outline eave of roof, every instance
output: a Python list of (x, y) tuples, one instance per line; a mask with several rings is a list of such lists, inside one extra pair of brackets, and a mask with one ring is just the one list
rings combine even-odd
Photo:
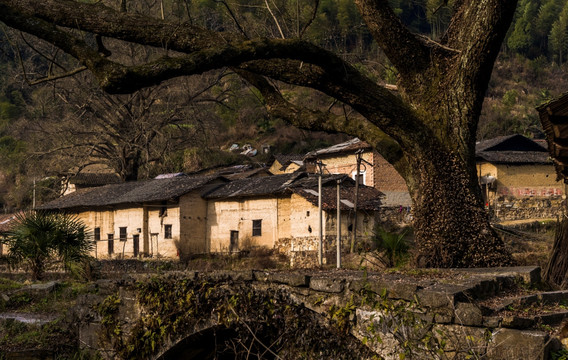
[(557, 180), (564, 179), (564, 183), (568, 183), (568, 92), (559, 97), (541, 105), (537, 109), (548, 143), (548, 149), (553, 160), (557, 175)]
[(330, 156), (335, 154), (349, 152), (354, 152), (358, 150), (371, 150), (372, 148), (369, 144), (363, 141), (358, 138), (351, 139), (351, 140), (325, 148), (317, 150), (310, 152), (305, 156), (304, 160), (314, 159), (320, 157)]
[(113, 206), (124, 204), (156, 202), (171, 200), (176, 198), (189, 192), (200, 188), (210, 183), (215, 180), (227, 181), (219, 176), (201, 176), (197, 177), (181, 176), (176, 177), (161, 179), (153, 179), (141, 181), (107, 185), (93, 188), (81, 189), (43, 205), (37, 208), (47, 210)]

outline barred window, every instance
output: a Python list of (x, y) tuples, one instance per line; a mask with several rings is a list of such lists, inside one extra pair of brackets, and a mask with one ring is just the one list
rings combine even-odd
[(127, 239), (127, 227), (119, 227), (119, 237), (120, 241), (126, 241)]
[(164, 238), (167, 239), (172, 239), (172, 225), (164, 225)]
[(252, 223), (252, 236), (261, 236), (262, 232), (261, 228), (262, 226), (262, 220), (260, 219), (256, 220), (253, 220)]

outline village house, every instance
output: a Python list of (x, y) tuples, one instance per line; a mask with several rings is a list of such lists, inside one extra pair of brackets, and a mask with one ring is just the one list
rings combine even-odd
[(62, 188), (63, 190), (62, 195), (66, 195), (80, 189), (96, 187), (111, 184), (121, 183), (119, 175), (111, 169), (103, 165), (98, 164), (94, 164), (83, 168), (79, 172), (76, 168), (76, 173), (65, 176), (62, 182)]
[(297, 171), (301, 171), (305, 170), (303, 160), (304, 156), (292, 154), (288, 155), (280, 155), (276, 154), (278, 155), (273, 155), (274, 160), (269, 168), (269, 172), (274, 175), (282, 174), (287, 173), (292, 173)]
[(203, 176), (193, 177), (181, 175), (171, 177), (134, 182), (128, 182), (78, 190), (39, 207), (38, 210), (63, 211), (77, 215), (93, 233), (96, 246), (94, 255), (98, 258), (133, 257), (143, 256), (176, 258), (193, 253), (201, 253), (206, 251), (202, 243), (197, 244), (191, 243), (188, 239), (196, 233), (206, 233), (202, 219), (206, 216), (207, 205), (200, 193), (210, 191), (228, 180), (215, 176)]
[(346, 174), (354, 179), (357, 172), (357, 159), (359, 155), (361, 160), (359, 180), (361, 184), (375, 188), (384, 194), (382, 212), (383, 221), (400, 226), (405, 226), (410, 224), (412, 220), (412, 215), (411, 211), (412, 201), (404, 180), (391, 164), (367, 143), (357, 138), (354, 138), (348, 141), (308, 153), (304, 158), (304, 165), (308, 172), (315, 173), (319, 171), (316, 163), (322, 161), (322, 171), (327, 174)]
[[(223, 186), (204, 196), (208, 200), (207, 227), (209, 232), (207, 236), (208, 246), (211, 252), (224, 252), (257, 247), (275, 248), (289, 256), (293, 260), (307, 253), (313, 255), (318, 250), (319, 236), (318, 189), (317, 176), (299, 173), (277, 175), (267, 178), (237, 180)], [(352, 223), (354, 208), (354, 181), (345, 175), (325, 175), (322, 180), (322, 235), (325, 240), (325, 252), (329, 258), (335, 255), (337, 204), (337, 182), (340, 181), (340, 192), (341, 234), (344, 239), (344, 246), (348, 245), (353, 229)], [(374, 188), (364, 186), (360, 188), (357, 210), (357, 241), (368, 241), (373, 235), (374, 227), (378, 220), (382, 194)]]
[[(226, 177), (181, 175), (173, 177), (109, 185), (96, 188), (80, 190), (43, 205), (39, 209), (75, 213), (94, 233), (96, 244), (95, 255), (99, 258), (121, 258), (145, 256), (175, 258), (204, 253), (228, 253), (259, 247), (274, 248), (292, 257), (299, 253), (315, 255), (319, 237), (318, 176), (298, 172), (291, 174), (245, 178), (229, 182)], [(345, 175), (325, 175), (322, 180), (323, 236), (331, 255), (336, 248), (330, 245), (336, 238), (337, 181), (340, 182), (340, 210), (342, 223), (341, 232), (346, 245), (353, 231), (352, 218), (354, 211), (354, 181)], [(357, 209), (357, 237), (358, 241), (369, 240), (379, 216), (382, 194), (374, 188), (361, 186)]]
[(476, 155), (477, 169), (481, 187), (487, 206), (494, 217), (497, 221), (541, 218), (555, 218), (562, 199), (563, 187), (561, 183), (557, 182), (554, 168), (547, 149), (537, 142), (520, 135), (511, 135), (478, 142), (476, 146)]

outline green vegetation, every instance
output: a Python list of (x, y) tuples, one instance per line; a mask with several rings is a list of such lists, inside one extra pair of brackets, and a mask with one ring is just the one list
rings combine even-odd
[[(96, 309), (103, 320), (103, 332), (109, 335), (110, 342), (105, 345), (114, 349), (117, 357), (124, 359), (147, 358), (161, 350), (174, 333), (182, 337), (191, 334), (197, 324), (206, 324), (214, 319), (219, 335), (230, 329), (231, 337), (219, 336), (216, 340), (215, 353), (233, 358), (244, 358), (248, 355), (262, 354), (268, 351), (283, 358), (345, 358), (345, 354), (357, 354), (366, 358), (372, 355), (369, 349), (343, 330), (333, 326), (329, 327), (323, 325), (316, 319), (317, 315), (312, 311), (301, 305), (296, 305), (283, 290), (271, 289), (261, 291), (236, 283), (212, 283), (173, 276), (161, 276), (138, 284), (137, 296), (145, 314), (135, 325), (130, 334), (123, 331), (120, 323), (113, 319), (121, 304), (120, 299), (115, 295), (110, 296)], [(328, 320), (334, 322), (346, 312), (336, 308), (337, 315), (334, 320)], [(236, 346), (232, 346), (246, 343), (246, 347)]]
[(31, 271), (33, 280), (38, 280), (43, 278), (46, 267), (53, 262), (63, 263), (66, 270), (72, 270), (77, 269), (77, 264), (87, 261), (93, 246), (90, 235), (86, 230), (84, 223), (74, 216), (60, 213), (51, 213), (39, 211), (34, 211), (25, 213), (21, 213), (16, 216), (15, 224), (5, 238), (1, 240), (8, 250), (8, 259), (13, 265), (26, 267)]
[(410, 249), (410, 245), (406, 236), (409, 230), (410, 229), (403, 229), (398, 232), (392, 232), (379, 225), (374, 229), (375, 233), (372, 239), (376, 246), (378, 252), (382, 254), (383, 263), (388, 267), (393, 267), (402, 265), (408, 259), (408, 253)]

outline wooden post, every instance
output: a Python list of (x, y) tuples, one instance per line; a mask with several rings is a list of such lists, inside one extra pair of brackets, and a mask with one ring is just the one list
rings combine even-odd
[(341, 269), (341, 221), (340, 198), (340, 186), (341, 180), (337, 180), (337, 220), (336, 224), (337, 228), (336, 247), (337, 254), (336, 259), (337, 264), (337, 269)]
[(319, 266), (323, 266), (323, 229), (322, 206), (322, 176), (321, 172), (318, 176), (318, 201), (319, 223), (319, 233), (318, 256), (318, 262)]
[(356, 240), (357, 232), (357, 213), (358, 199), (359, 187), (360, 171), (362, 155), (362, 151), (358, 151), (356, 155), (357, 155), (357, 163), (355, 179), (356, 183), (355, 188), (354, 211), (352, 229), (352, 237), (350, 247), (350, 253), (353, 253)]

